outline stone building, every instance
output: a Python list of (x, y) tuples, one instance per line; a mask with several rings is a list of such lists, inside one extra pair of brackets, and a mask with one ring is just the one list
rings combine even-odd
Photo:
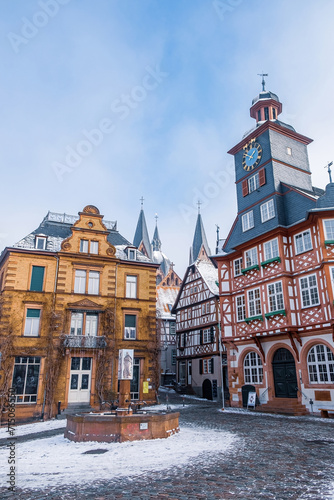
[(307, 146), (312, 141), (278, 118), (283, 108), (277, 95), (264, 89), (253, 101), (249, 112), (257, 123), (229, 153), (234, 155), (238, 212), (233, 226), (215, 258), (218, 268), (222, 317), (222, 332), (228, 355), (229, 386), (232, 406), (246, 406), (248, 391), (256, 391), (262, 409), (283, 411), (296, 414), (314, 410), (334, 405), (334, 322), (333, 318), (334, 248), (334, 184), (330, 183), (325, 192), (312, 185)]
[(48, 213), (38, 228), (15, 245), (3, 251), (0, 262), (0, 348), (2, 359), (0, 374), (1, 393), (5, 394), (10, 385), (16, 389), (16, 419), (37, 418), (54, 415), (59, 401), (62, 409), (72, 405), (84, 405), (98, 408), (103, 400), (115, 398), (118, 388), (117, 374), (118, 350), (124, 348), (134, 349), (134, 378), (131, 384), (131, 398), (155, 401), (159, 372), (157, 361), (156, 310), (156, 265), (118, 232), (116, 222), (105, 221), (95, 206), (86, 206), (78, 217), (62, 214)]

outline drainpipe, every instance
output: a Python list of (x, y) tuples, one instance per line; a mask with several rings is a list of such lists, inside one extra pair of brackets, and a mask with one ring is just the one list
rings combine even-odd
[(117, 300), (117, 280), (118, 272), (117, 274), (119, 264), (120, 263), (116, 262), (115, 275), (115, 289), (114, 308), (114, 334), (115, 340), (114, 355), (112, 358), (111, 377), (111, 382), (113, 385), (114, 377), (114, 367), (115, 363), (116, 347), (116, 320)]

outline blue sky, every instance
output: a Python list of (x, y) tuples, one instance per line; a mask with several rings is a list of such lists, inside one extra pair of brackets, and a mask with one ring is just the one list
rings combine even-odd
[(119, 231), (132, 241), (140, 208), (140, 197), (145, 196), (144, 208), (151, 238), (157, 211), (163, 251), (175, 262), (177, 272), (183, 276), (196, 223), (198, 197), (202, 202), (202, 214), (210, 246), (214, 252), (216, 223), (220, 225), (220, 237), (226, 236), (236, 214), (236, 201), (232, 158), (227, 153), (254, 124), (248, 113), (251, 101), (261, 89), (259, 73), (268, 72), (267, 88), (278, 94), (283, 104), (282, 120), (294, 126), (299, 132), (315, 140), (308, 148), (314, 184), (322, 188), (329, 180), (323, 165), (334, 158), (333, 127), (334, 101), (332, 97), (334, 77), (332, 21), (334, 17), (334, 3), (330, 0), (315, 2), (301, 0), (268, 2), (263, 0), (82, 0), (1, 0), (0, 5), (1, 59), (0, 90), (2, 129), (1, 152), (1, 203), (4, 214), (0, 230), (0, 247), (9, 246), (37, 227), (48, 210), (75, 214), (88, 204), (95, 204), (109, 221), (117, 218)]

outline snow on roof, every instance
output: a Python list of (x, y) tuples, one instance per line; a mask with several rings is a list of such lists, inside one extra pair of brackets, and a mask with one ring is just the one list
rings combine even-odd
[(175, 317), (175, 316), (171, 314), (171, 310), (174, 305), (180, 289), (180, 287), (172, 286), (168, 287), (158, 286), (157, 289), (157, 313), (158, 317), (165, 319), (171, 319)]
[(219, 295), (218, 275), (218, 271), (211, 261), (203, 260), (198, 260), (195, 265), (200, 273), (211, 292), (215, 295)]

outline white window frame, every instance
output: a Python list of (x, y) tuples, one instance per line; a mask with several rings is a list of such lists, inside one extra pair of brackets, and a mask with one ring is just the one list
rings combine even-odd
[[(41, 309), (39, 309), (31, 307), (27, 307), (25, 314), (25, 323), (23, 336), (37, 337), (39, 336), (40, 328), (41, 313)], [(37, 317), (28, 317), (28, 311), (32, 311), (31, 310), (35, 311), (39, 311), (39, 316)]]
[(279, 253), (278, 238), (275, 238), (275, 239), (268, 241), (263, 244), (264, 254), (264, 261), (270, 260), (279, 257)]
[(136, 260), (136, 249), (132, 248), (128, 248), (127, 253), (129, 261), (130, 260)]
[(250, 211), (246, 213), (247, 214), (242, 215), (242, 228), (243, 232), (245, 232), (253, 228), (254, 226), (254, 217), (253, 210)]
[(99, 242), (97, 241), (92, 240), (91, 242), (90, 240), (90, 253), (95, 255), (96, 253), (96, 256), (99, 252)]
[[(37, 399), (39, 387), (39, 381), (41, 369), (41, 357), (19, 356), (15, 358), (12, 380), (14, 384), (14, 380), (15, 370), (16, 366), (24, 366), (25, 370), (23, 384), (23, 390), (21, 394), (15, 394), (15, 399), (17, 404), (37, 403)], [(32, 394), (26, 394), (27, 386), (28, 385), (27, 380), (30, 372), (29, 368), (38, 366), (38, 374), (35, 375), (38, 377), (36, 389), (36, 393)]]
[[(36, 236), (35, 239), (35, 249), (40, 250), (45, 250), (46, 246), (46, 244), (47, 238), (43, 236)], [(42, 246), (43, 247), (39, 248), (39, 244), (40, 240), (42, 242)]]
[[(313, 307), (320, 305), (320, 300), (319, 291), (316, 274), (312, 274), (305, 276), (299, 278), (300, 286), (300, 292), (301, 298), (302, 308)], [(311, 279), (313, 283), (310, 283)], [(314, 295), (316, 290), (316, 296)]]
[(73, 336), (79, 335), (83, 335), (83, 313), (81, 312), (72, 312), (71, 314), (71, 318), (70, 335)]
[(86, 290), (87, 270), (77, 269), (75, 271), (74, 292), (74, 293), (79, 294), (86, 294)]
[(239, 295), (241, 296), (236, 296), (236, 318), (237, 322), (240, 322), (245, 320), (246, 316), (246, 312), (245, 297), (244, 295)]
[(245, 267), (246, 269), (253, 266), (258, 265), (258, 258), (257, 247), (254, 247), (246, 251), (245, 252)]
[(295, 235), (294, 234), (295, 251), (296, 255), (298, 255), (307, 251), (309, 251), (313, 249), (312, 238), (310, 229), (308, 229), (304, 231)]
[(309, 378), (309, 382), (312, 384), (334, 384), (334, 355), (330, 348), (323, 344), (315, 344), (308, 352), (307, 359), (307, 363)]
[[(334, 219), (324, 219), (323, 222), (323, 226), (325, 238), (325, 240), (334, 241), (334, 224)], [(330, 225), (325, 223), (331, 223), (333, 226), (332, 228), (329, 228), (327, 229), (326, 225)]]
[(96, 337), (97, 336), (98, 326), (98, 314), (90, 313), (86, 313), (85, 322), (85, 336), (92, 336)]
[(208, 328), (203, 330), (203, 344), (206, 344), (211, 343), (211, 332), (210, 328)]
[(278, 282), (268, 284), (267, 286), (267, 290), (269, 306), (269, 312), (273, 312), (277, 311), (284, 310), (284, 298), (282, 281), (278, 281)]
[(127, 275), (126, 278), (126, 298), (137, 298), (137, 276), (135, 275)]
[(203, 375), (206, 374), (211, 374), (213, 373), (212, 368), (212, 358), (209, 359), (205, 358), (206, 359), (202, 359), (202, 371)]
[(275, 210), (274, 199), (271, 199), (267, 201), (267, 202), (260, 205), (261, 218), (261, 222), (263, 223), (275, 217)]
[(260, 288), (254, 288), (256, 289), (249, 290), (247, 291), (248, 299), (248, 309), (249, 317), (253, 317), (258, 316), (262, 314)]
[(89, 240), (84, 239), (80, 239), (80, 253), (88, 253), (89, 247)]
[(261, 358), (256, 351), (251, 351), (245, 356), (243, 365), (244, 369), (244, 380), (245, 384), (262, 384), (263, 380), (263, 366)]
[(92, 295), (97, 295), (99, 294), (100, 280), (100, 272), (96, 271), (89, 271), (88, 274), (88, 285), (87, 294)]
[(236, 277), (242, 275), (243, 258), (241, 257), (239, 258), (234, 260), (233, 263), (234, 276)]
[(248, 193), (250, 193), (255, 191), (260, 188), (259, 177), (259, 173), (256, 173), (256, 174), (248, 178)]
[[(137, 324), (138, 318), (137, 320), (137, 315), (129, 313), (128, 313), (124, 315), (124, 338), (124, 339), (129, 340), (136, 340), (137, 336)], [(125, 318), (127, 316), (134, 316), (135, 318), (135, 327), (133, 327), (125, 326), (126, 319)]]

